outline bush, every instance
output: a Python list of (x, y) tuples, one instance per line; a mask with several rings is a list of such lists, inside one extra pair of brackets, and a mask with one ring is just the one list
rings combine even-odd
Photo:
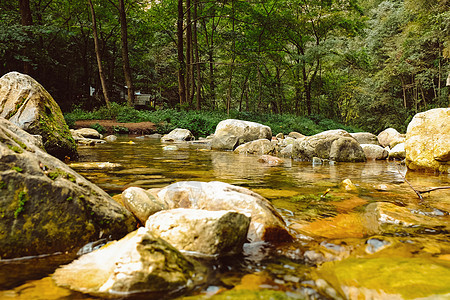
[(91, 123), (90, 128), (94, 129), (100, 133), (102, 134), (103, 133), (106, 131), (104, 127), (98, 123), (94, 123), (96, 124), (92, 124)]
[[(119, 122), (133, 123), (146, 121), (155, 123), (159, 133), (167, 133), (176, 128), (183, 128), (188, 129), (197, 137), (203, 136), (204, 137), (214, 133), (216, 126), (220, 121), (231, 118), (255, 122), (266, 125), (270, 127), (274, 135), (280, 132), (286, 134), (295, 131), (305, 135), (313, 135), (326, 130), (335, 129), (343, 129), (350, 132), (361, 131), (356, 127), (345, 125), (338, 122), (319, 115), (313, 115), (310, 117), (287, 114), (280, 115), (274, 114), (264, 114), (252, 112), (242, 112), (232, 111), (229, 116), (222, 112), (200, 111), (182, 111), (174, 109), (165, 109), (152, 111), (140, 110), (116, 103), (111, 103), (111, 109), (109, 110), (104, 107), (97, 109), (92, 112), (87, 112), (76, 107), (72, 112), (65, 114), (65, 119), (69, 126), (73, 126), (76, 120), (111, 119), (115, 119)], [(113, 129), (117, 133), (127, 133), (127, 129), (122, 127)]]

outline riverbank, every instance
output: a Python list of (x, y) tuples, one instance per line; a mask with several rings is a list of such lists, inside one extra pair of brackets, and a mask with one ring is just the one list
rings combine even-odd
[(139, 135), (150, 134), (156, 132), (157, 128), (155, 123), (149, 122), (142, 122), (132, 123), (118, 122), (114, 120), (77, 120), (74, 125), (74, 129), (87, 128), (94, 128), (98, 131), (104, 134), (116, 134), (121, 132), (135, 135)]

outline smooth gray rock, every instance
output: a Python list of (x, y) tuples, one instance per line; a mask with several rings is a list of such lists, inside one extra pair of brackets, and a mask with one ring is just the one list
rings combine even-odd
[(169, 133), (163, 136), (162, 135), (161, 141), (164, 142), (169, 142), (186, 141), (190, 141), (195, 139), (195, 138), (190, 131), (186, 129), (176, 128)]

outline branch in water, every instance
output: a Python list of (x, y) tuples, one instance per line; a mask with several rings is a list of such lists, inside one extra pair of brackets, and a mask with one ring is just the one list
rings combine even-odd
[(446, 189), (450, 189), (450, 186), (445, 186), (441, 187), (434, 187), (427, 190), (418, 191), (418, 193), (423, 194), (423, 193), (427, 193), (437, 190)]

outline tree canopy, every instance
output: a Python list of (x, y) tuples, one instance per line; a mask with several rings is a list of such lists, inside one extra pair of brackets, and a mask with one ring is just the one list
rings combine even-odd
[[(133, 89), (151, 95), (153, 109), (160, 107), (184, 109), (195, 109), (305, 115), (319, 118), (323, 116), (376, 132), (392, 126), (402, 131), (415, 113), (435, 107), (446, 107), (450, 105), (449, 87), (445, 86), (450, 72), (450, 0), (263, 0), (259, 1), (239, 0), (202, 1), (189, 0), (15, 0), (0, 2), (0, 76), (11, 70), (28, 73), (44, 85), (64, 110), (80, 107), (91, 109), (105, 104), (104, 89), (108, 92), (110, 101), (133, 105)], [(99, 66), (105, 79), (103, 87), (99, 75)], [(94, 44), (96, 35), (98, 39), (97, 52)], [(89, 3), (95, 12), (93, 21)]]

